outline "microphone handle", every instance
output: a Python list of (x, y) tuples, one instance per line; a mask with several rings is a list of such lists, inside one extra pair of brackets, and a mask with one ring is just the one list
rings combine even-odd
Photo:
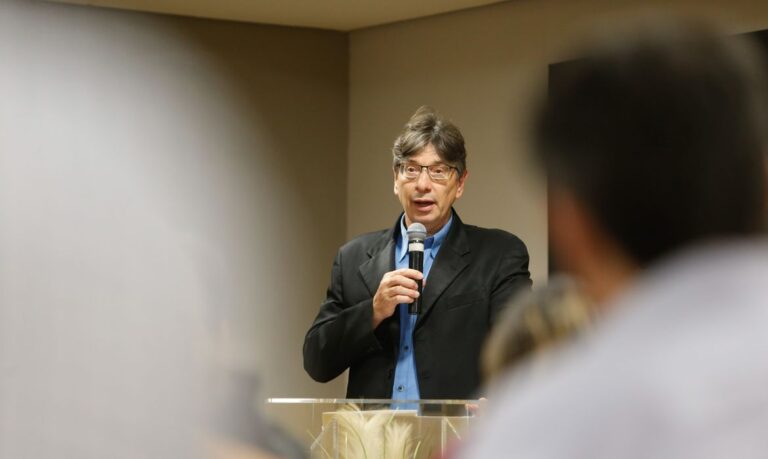
[[(411, 251), (409, 254), (409, 268), (423, 273), (423, 251)], [(409, 314), (421, 314), (422, 287), (423, 283), (422, 280), (417, 280), (417, 288), (419, 293), (419, 297), (415, 299), (415, 301), (409, 304)]]

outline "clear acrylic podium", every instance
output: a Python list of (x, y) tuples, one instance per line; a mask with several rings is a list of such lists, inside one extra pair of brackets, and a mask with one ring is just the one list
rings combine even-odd
[(468, 427), (474, 420), (474, 412), (479, 402), (475, 400), (417, 400), (269, 398), (267, 402), (267, 411), (277, 418), (293, 425), (293, 434), (306, 445), (307, 452), (312, 459), (390, 458), (427, 459), (443, 453), (461, 440)]

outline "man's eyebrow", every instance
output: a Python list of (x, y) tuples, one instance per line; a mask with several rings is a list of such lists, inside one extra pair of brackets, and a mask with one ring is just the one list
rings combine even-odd
[(424, 166), (427, 167), (439, 165), (449, 165), (446, 163), (441, 161), (426, 165), (427, 164), (423, 165), (418, 163), (414, 161), (407, 161), (403, 164), (410, 165)]

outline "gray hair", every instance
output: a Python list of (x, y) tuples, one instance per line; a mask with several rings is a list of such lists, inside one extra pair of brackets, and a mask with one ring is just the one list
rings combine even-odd
[(434, 147), (442, 161), (451, 166), (456, 168), (460, 177), (466, 170), (466, 150), (463, 136), (457, 127), (449, 121), (444, 119), (432, 108), (428, 106), (422, 106), (412, 116), (395, 142), (392, 150), (393, 156), (393, 167), (397, 168), (401, 164), (406, 161), (408, 157), (418, 153), (430, 144)]

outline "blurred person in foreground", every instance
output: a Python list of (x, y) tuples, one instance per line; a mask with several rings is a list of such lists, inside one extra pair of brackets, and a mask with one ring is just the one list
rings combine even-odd
[[(529, 291), (522, 292), (511, 299), (508, 305), (495, 324), (484, 345), (481, 355), (481, 369), (483, 380), (484, 392), (492, 391), (499, 381), (504, 381), (504, 376), (523, 367), (527, 373), (535, 373), (530, 367), (546, 367), (548, 357), (556, 350), (570, 343), (582, 334), (591, 331), (592, 323), (596, 320), (597, 312), (576, 282), (566, 276), (557, 276), (550, 279), (545, 286)], [(462, 444), (456, 438), (439, 457), (445, 459), (454, 458), (461, 449)], [(481, 398), (478, 404), (473, 404), (468, 407), (473, 414), (483, 414), (487, 402), (487, 398)]]
[(604, 315), (596, 330), (552, 358), (544, 372), (513, 376), (493, 398), (494, 406), (461, 456), (466, 458), (509, 457), (629, 458), (638, 457), (765, 457), (768, 453), (768, 242), (765, 237), (766, 205), (766, 77), (758, 54), (747, 43), (728, 38), (704, 24), (659, 19), (636, 25), (571, 63), (567, 81), (554, 87), (536, 115), (536, 151), (549, 179), (553, 249), (564, 267), (579, 278)]
[[(467, 399), (475, 396), (480, 384), (479, 357), (482, 344), (497, 316), (513, 293), (530, 287), (529, 258), (525, 243), (508, 232), (464, 224), (453, 208), (453, 203), (463, 195), (468, 174), (464, 138), (457, 127), (428, 107), (421, 107), (410, 119), (393, 145), (393, 189), (403, 209), (391, 228), (359, 236), (341, 247), (334, 261), (326, 297), (304, 341), (304, 368), (314, 380), (327, 382), (349, 369), (347, 397), (408, 400), (427, 399)], [(423, 273), (409, 268), (407, 227), (420, 222), (426, 229)], [(419, 295), (416, 280), (424, 279), (421, 314), (409, 314), (408, 307)]]

